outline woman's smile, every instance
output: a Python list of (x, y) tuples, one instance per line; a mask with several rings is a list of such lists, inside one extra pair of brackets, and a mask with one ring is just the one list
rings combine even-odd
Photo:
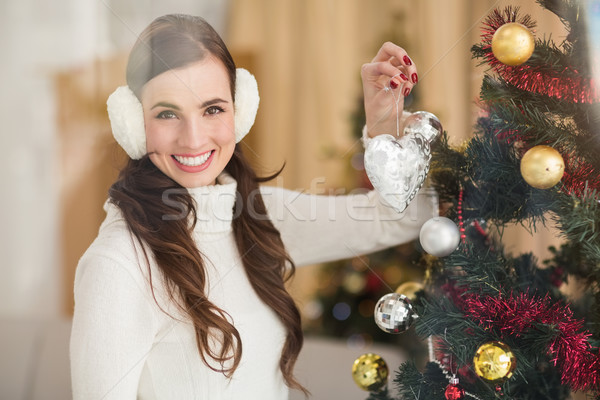
[(189, 172), (198, 172), (208, 167), (212, 160), (212, 156), (216, 150), (212, 150), (199, 155), (172, 155), (175, 165), (184, 171)]

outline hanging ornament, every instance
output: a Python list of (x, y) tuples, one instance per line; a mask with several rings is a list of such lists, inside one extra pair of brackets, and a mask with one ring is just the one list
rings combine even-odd
[(459, 380), (456, 376), (452, 376), (450, 383), (446, 387), (444, 395), (446, 400), (460, 400), (464, 399), (465, 391), (463, 387), (459, 384)]
[(423, 184), (428, 173), (431, 154), (430, 144), (443, 132), (442, 127), (437, 117), (429, 112), (419, 111), (406, 118), (403, 130), (404, 134), (401, 138), (388, 134), (379, 135), (369, 140), (364, 156), (365, 169), (368, 177), (373, 186), (396, 211), (401, 212), (407, 207)]
[(460, 232), (456, 224), (451, 220), (445, 217), (433, 217), (424, 223), (421, 228), (419, 236), (420, 244), (426, 252), (437, 257), (443, 257), (452, 253), (458, 246), (460, 242)]
[(486, 343), (479, 347), (473, 359), (473, 363), (476, 374), (490, 383), (494, 384), (498, 384), (503, 382), (511, 377), (516, 366), (516, 358), (510, 348), (504, 343), (496, 341)]
[(413, 321), (417, 318), (409, 299), (404, 295), (396, 293), (389, 293), (380, 298), (375, 307), (374, 318), (376, 323), (384, 332), (396, 334), (401, 333), (409, 329)]
[(384, 388), (387, 384), (388, 372), (388, 367), (385, 361), (378, 355), (371, 353), (366, 353), (357, 358), (354, 362), (352, 368), (352, 377), (360, 389), (367, 391), (378, 391)]
[(552, 187), (560, 181), (564, 173), (565, 166), (564, 161), (560, 153), (551, 147), (543, 145), (538, 145), (528, 150), (521, 159), (520, 167), (521, 175), (528, 184), (537, 189), (547, 189)]
[(498, 28), (493, 35), (491, 45), (494, 56), (502, 63), (509, 66), (515, 66), (523, 64), (529, 59), (533, 52), (535, 47), (535, 40), (531, 31), (525, 26), (516, 22), (511, 22), (503, 25)]

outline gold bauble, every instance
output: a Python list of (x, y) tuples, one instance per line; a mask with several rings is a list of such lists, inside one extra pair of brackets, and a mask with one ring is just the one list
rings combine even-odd
[(395, 292), (402, 295), (406, 296), (409, 300), (414, 301), (416, 298), (416, 293), (424, 289), (424, 287), (421, 283), (408, 281), (403, 283), (397, 288)]
[(367, 391), (378, 391), (384, 388), (387, 384), (388, 372), (388, 367), (384, 360), (378, 355), (371, 353), (366, 353), (357, 358), (354, 362), (352, 368), (352, 377), (360, 389)]
[(493, 384), (499, 384), (511, 377), (516, 366), (516, 358), (510, 348), (504, 343), (496, 341), (486, 343), (479, 347), (474, 357), (473, 362), (475, 371), (478, 376)]
[(551, 188), (559, 182), (563, 176), (565, 167), (563, 159), (560, 153), (551, 147), (543, 145), (538, 145), (528, 150), (521, 159), (520, 168), (521, 174), (525, 181), (534, 188), (543, 189)]
[(533, 53), (535, 46), (535, 42), (534, 37), (530, 30), (525, 26), (515, 22), (507, 23), (499, 27), (495, 32), (492, 39), (492, 51), (495, 57), (501, 62), (506, 65), (513, 66), (519, 65), (527, 61)]

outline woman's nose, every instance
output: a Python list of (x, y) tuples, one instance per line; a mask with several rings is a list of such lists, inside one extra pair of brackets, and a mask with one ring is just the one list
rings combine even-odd
[(178, 145), (186, 148), (193, 149), (200, 149), (206, 141), (206, 136), (203, 132), (203, 128), (201, 122), (197, 119), (191, 119), (185, 121), (180, 132), (178, 136)]

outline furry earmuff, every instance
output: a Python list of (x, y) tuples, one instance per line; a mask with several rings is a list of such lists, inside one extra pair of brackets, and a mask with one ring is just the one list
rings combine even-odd
[[(142, 104), (128, 86), (120, 86), (109, 97), (107, 101), (107, 108), (113, 134), (116, 141), (132, 159), (140, 159), (147, 153), (145, 128)], [(260, 100), (256, 79), (251, 73), (239, 67), (236, 71), (236, 81), (234, 105), (234, 118), (236, 143), (241, 141), (250, 130), (254, 123)]]

